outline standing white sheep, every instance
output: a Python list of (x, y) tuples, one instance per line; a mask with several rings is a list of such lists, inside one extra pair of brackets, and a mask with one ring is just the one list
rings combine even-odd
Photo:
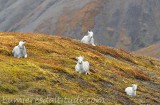
[(83, 61), (84, 57), (80, 56), (76, 58), (78, 61), (75, 67), (75, 71), (80, 73), (81, 75), (81, 73), (90, 74), (89, 71), (89, 62), (87, 61)]
[(20, 41), (19, 44), (20, 45), (15, 46), (12, 52), (12, 54), (15, 56), (13, 57), (20, 58), (27, 58), (27, 55), (25, 46), (25, 42), (24, 41)]
[(81, 42), (83, 43), (90, 44), (94, 46), (96, 46), (94, 43), (93, 33), (90, 29), (88, 32), (88, 35), (86, 35), (82, 38)]
[(130, 96), (136, 96), (137, 85), (136, 84), (132, 84), (132, 87), (127, 87), (125, 90), (126, 94)]

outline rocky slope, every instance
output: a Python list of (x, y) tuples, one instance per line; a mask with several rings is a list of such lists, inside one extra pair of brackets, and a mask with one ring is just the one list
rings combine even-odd
[[(156, 59), (133, 55), (123, 50), (119, 50), (108, 47), (102, 46), (98, 46), (94, 47), (89, 45), (83, 44), (76, 40), (71, 39), (63, 37), (29, 33), (0, 33), (0, 98), (1, 104), (14, 103), (22, 105), (25, 103), (30, 104), (37, 104), (48, 105), (46, 104), (52, 105), (53, 103), (62, 104), (77, 104), (77, 101), (73, 101), (74, 99), (79, 97), (83, 100), (78, 103), (97, 105), (110, 105), (114, 104), (127, 105), (136, 105), (145, 104), (156, 105), (160, 104), (160, 86), (160, 71), (160, 61)], [(75, 56), (76, 57), (80, 55), (83, 55), (86, 60), (90, 62), (90, 67), (91, 75), (79, 74), (74, 69), (76, 62)], [(24, 59), (17, 59), (12, 56), (11, 52), (13, 48), (20, 40), (26, 40), (26, 46), (28, 54), (28, 58)], [(124, 89), (134, 83), (134, 84), (138, 84), (137, 97), (130, 97), (125, 94)], [(58, 97), (59, 97), (61, 101), (53, 100)], [(67, 98), (68, 99), (72, 99), (72, 101), (63, 101)]]
[(159, 22), (160, 16), (160, 0), (0, 0), (0, 31), (36, 32), (59, 35), (68, 36), (79, 39), (84, 35), (89, 28), (92, 28), (95, 34), (96, 43), (124, 49), (132, 51), (145, 47), (151, 44), (155, 43), (160, 40), (160, 20)]

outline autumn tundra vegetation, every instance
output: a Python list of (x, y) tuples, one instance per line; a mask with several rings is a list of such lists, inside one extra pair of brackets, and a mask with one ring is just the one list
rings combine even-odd
[[(106, 46), (93, 46), (89, 44), (82, 43), (78, 40), (74, 40), (70, 38), (58, 36), (53, 36), (35, 33), (15, 33), (13, 32), (9, 33), (1, 32), (0, 35), (0, 96), (1, 104), (25, 104), (24, 102), (17, 99), (28, 99), (32, 100), (27, 103), (31, 105), (36, 103), (48, 105), (50, 104), (54, 104), (54, 102), (47, 102), (42, 100), (47, 98), (52, 99), (58, 97), (62, 99), (68, 98), (70, 99), (81, 98), (82, 103), (87, 104), (111, 105), (111, 104), (134, 105), (146, 104), (157, 105), (160, 103), (160, 95), (159, 90), (160, 78), (160, 62), (158, 59), (147, 57), (135, 55), (130, 53), (126, 51), (113, 48)], [(83, 55), (85, 59), (89, 62), (89, 67), (90, 75), (86, 75), (75, 72), (75, 66), (77, 61), (76, 56)], [(13, 56), (12, 51), (14, 47), (20, 40), (24, 40), (27, 42), (25, 46), (27, 50), (27, 59), (17, 59)], [(135, 84), (139, 87), (132, 90), (136, 91), (136, 97), (131, 97), (125, 93), (126, 87), (133, 85), (131, 84)], [(81, 102), (62, 101), (56, 104), (81, 104)], [(98, 99), (105, 99), (102, 101), (98, 101)], [(36, 99), (42, 99), (37, 101)]]

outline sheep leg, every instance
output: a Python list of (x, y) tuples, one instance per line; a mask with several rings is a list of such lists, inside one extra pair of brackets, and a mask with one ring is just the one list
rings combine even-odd
[(90, 75), (90, 72), (86, 72), (86, 75)]
[(27, 58), (27, 54), (23, 57)]
[(81, 74), (81, 72), (78, 73)]
[(18, 58), (21, 58), (21, 56), (18, 56)]

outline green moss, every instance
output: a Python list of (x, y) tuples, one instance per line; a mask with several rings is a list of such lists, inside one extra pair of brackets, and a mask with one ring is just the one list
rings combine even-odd
[(13, 85), (6, 83), (2, 83), (0, 86), (0, 91), (6, 93), (14, 94), (18, 92), (19, 91), (17, 87)]
[(1, 46), (0, 48), (0, 52), (3, 56), (4, 55), (10, 56), (11, 55), (11, 51), (6, 47), (5, 46)]

